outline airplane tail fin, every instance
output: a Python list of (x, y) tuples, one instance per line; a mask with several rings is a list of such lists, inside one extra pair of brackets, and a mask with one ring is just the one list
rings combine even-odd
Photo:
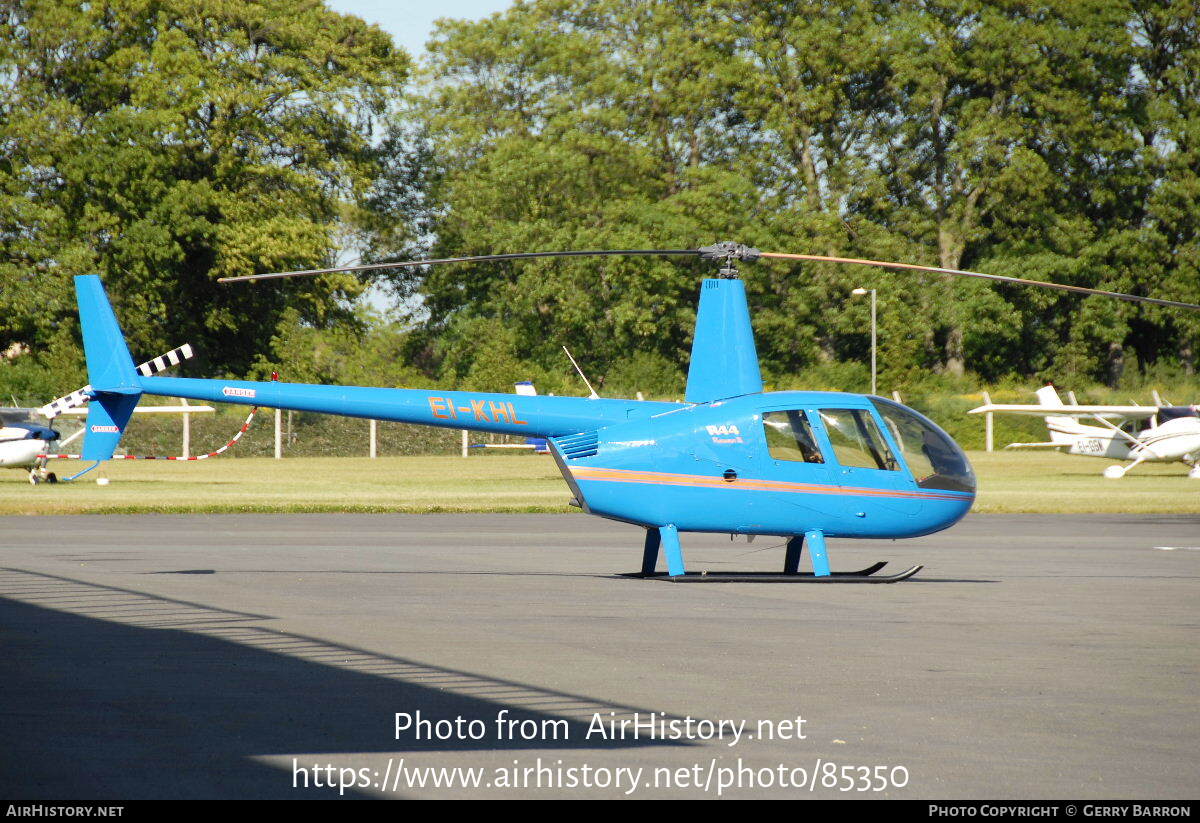
[[(1075, 442), (1076, 436), (1069, 432), (1079, 427), (1077, 421), (1070, 417), (1048, 415), (1044, 417), (1050, 437), (1052, 443), (1070, 446)], [(1047, 385), (1036, 391), (1039, 405), (1060, 408), (1064, 407), (1061, 399), (1053, 385)]]
[(1061, 399), (1053, 385), (1048, 384), (1036, 392), (1038, 399), (1040, 405), (1048, 406), (1061, 407), (1062, 403)]
[(142, 392), (138, 375), (116, 318), (100, 280), (96, 275), (75, 276), (76, 293), (89, 378), (93, 395), (85, 427), (86, 435), (81, 455), (83, 459), (97, 461), (111, 459)]

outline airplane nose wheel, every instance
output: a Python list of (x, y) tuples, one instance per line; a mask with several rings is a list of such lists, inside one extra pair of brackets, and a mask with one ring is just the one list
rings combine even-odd
[(1191, 479), (1200, 479), (1200, 463), (1192, 467), (1187, 476)]
[(58, 482), (57, 475), (53, 472), (48, 472), (45, 467), (35, 467), (29, 471), (29, 482), (33, 485), (37, 485), (41, 483), (47, 483), (54, 484)]

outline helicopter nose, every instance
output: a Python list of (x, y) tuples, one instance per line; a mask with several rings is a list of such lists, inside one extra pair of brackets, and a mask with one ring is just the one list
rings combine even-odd
[(952, 498), (948, 495), (943, 499), (932, 501), (926, 506), (926, 512), (936, 518), (937, 524), (934, 531), (939, 531), (950, 527), (963, 518), (971, 510), (975, 497), (974, 492), (967, 495), (956, 495)]

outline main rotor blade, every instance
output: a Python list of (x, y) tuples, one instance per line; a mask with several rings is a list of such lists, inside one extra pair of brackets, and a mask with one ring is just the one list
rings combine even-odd
[(735, 243), (725, 242), (696, 249), (652, 249), (553, 251), (497, 254), (381, 263), (219, 278), (217, 282), (226, 283), (307, 276), (341, 272), (361, 272), (419, 267), (433, 264), (487, 262), (542, 258), (573, 257), (650, 256), (698, 256), (705, 259), (730, 261), (735, 260), (753, 261), (760, 258), (784, 259), (859, 265), (969, 277), (1007, 283), (1034, 286), (1089, 295), (1103, 296), (1134, 302), (1140, 302), (1172, 307), (1200, 310), (1200, 305), (1065, 284), (963, 270), (865, 259), (814, 255), (764, 252)]
[(760, 252), (762, 258), (786, 259), (872, 266), (895, 269), (920, 271), (932, 273), (962, 276), (1023, 285), (1028, 285), (1092, 295), (1105, 296), (1128, 301), (1150, 303), (1165, 306), (1200, 310), (1200, 305), (1089, 288), (1071, 285), (962, 270), (873, 260), (812, 255)]
[(486, 255), (370, 264), (298, 271), (283, 272), (219, 278), (217, 282), (225, 283), (285, 278), (342, 272), (353, 272), (416, 267), (437, 264), (500, 261), (540, 258), (598, 256), (694, 256), (702, 254), (700, 249), (647, 249), (638, 250), (551, 251)]

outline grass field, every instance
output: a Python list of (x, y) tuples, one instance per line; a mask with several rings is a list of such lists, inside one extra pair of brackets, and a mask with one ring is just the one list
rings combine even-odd
[[(114, 461), (71, 483), (30, 485), (23, 470), (0, 471), (0, 514), (300, 512), (578, 512), (566, 504), (570, 494), (552, 459), (544, 455), (468, 457), (306, 458), (231, 458), (189, 463)], [(1185, 466), (1144, 464), (1122, 480), (1105, 480), (1100, 474), (1109, 461), (1049, 453), (975, 452), (970, 455), (982, 487), (973, 511), (1020, 513), (1200, 513), (1200, 481), (1187, 479)], [(79, 462), (58, 461), (51, 467), (63, 477), (84, 467)], [(108, 486), (94, 483), (96, 476), (110, 479)]]

